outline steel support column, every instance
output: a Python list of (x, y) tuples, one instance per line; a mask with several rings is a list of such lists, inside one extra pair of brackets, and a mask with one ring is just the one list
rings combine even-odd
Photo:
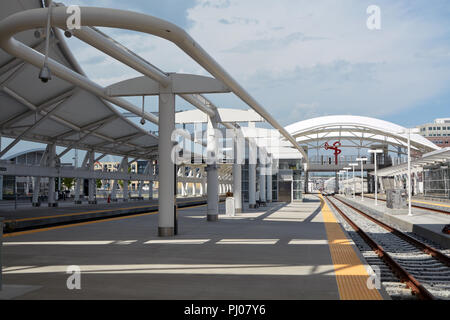
[[(142, 192), (143, 190), (144, 180), (139, 180), (138, 193), (138, 198), (139, 200), (143, 200)], [(144, 170), (144, 174), (149, 174), (149, 170), (151, 165), (150, 161), (148, 161), (146, 166)]]
[[(96, 183), (96, 179), (92, 178), (87, 181), (89, 181), (88, 198), (88, 203), (91, 204), (96, 204), (97, 202), (95, 198)], [(95, 154), (93, 150), (90, 150), (89, 153), (89, 165), (88, 170), (93, 171), (94, 171), (94, 164), (95, 158), (94, 160)]]
[(207, 157), (208, 163), (207, 168), (207, 221), (218, 221), (218, 210), (219, 194), (218, 171), (217, 161), (218, 149), (218, 144), (217, 137), (215, 131), (217, 128), (217, 123), (214, 118), (208, 117), (207, 138)]
[(256, 206), (256, 173), (257, 153), (257, 149), (256, 145), (252, 142), (249, 141), (249, 158), (248, 171), (249, 183), (248, 188), (249, 196), (248, 194), (249, 204), (249, 208), (255, 208)]
[[(77, 204), (81, 204), (82, 202), (80, 199), (80, 190), (81, 190), (84, 179), (80, 178), (78, 178), (77, 180), (76, 178), (75, 188), (75, 192), (74, 203)], [(81, 168), (83, 170), (85, 170), (87, 164), (89, 159), (89, 153), (87, 152), (84, 159), (83, 160)]]
[[(56, 207), (59, 205), (58, 204), (55, 198), (55, 178), (53, 177), (49, 177), (48, 201), (48, 206), (51, 207)], [(51, 144), (50, 146), (49, 144), (49, 157), (48, 159), (50, 168), (51, 167), (55, 167), (56, 163), (56, 146), (55, 144)]]
[(266, 205), (266, 173), (265, 169), (267, 169), (261, 164), (259, 168), (259, 175), (260, 173), (259, 180), (260, 199), (260, 201), (262, 205)]
[[(128, 187), (129, 181), (128, 179), (124, 179), (123, 182), (123, 196), (123, 202), (128, 202), (129, 198), (128, 194), (129, 190), (129, 185)], [(129, 164), (128, 161), (128, 157), (124, 157), (124, 164), (122, 167), (123, 172), (128, 173)]]
[(241, 213), (242, 211), (242, 185), (241, 187), (242, 181), (242, 172), (241, 165), (239, 164), (234, 163), (233, 166), (233, 195), (234, 199), (235, 211), (237, 213)]
[[(39, 177), (33, 177), (33, 191), (32, 206), (35, 207), (39, 207), (40, 205), (39, 197), (41, 177), (37, 176)], [(40, 166), (46, 166), (47, 164), (48, 151), (48, 147), (47, 147), (40, 160)]]
[[(153, 190), (154, 182), (151, 180), (149, 180), (149, 200), (152, 200), (153, 198)], [(149, 162), (149, 175), (152, 176), (155, 174), (154, 167), (153, 162), (152, 164), (150, 160)]]
[(162, 237), (167, 236), (174, 236), (175, 228), (175, 203), (174, 184), (176, 180), (174, 167), (174, 163), (171, 156), (173, 145), (171, 138), (172, 133), (175, 129), (175, 95), (168, 90), (166, 91), (161, 87), (161, 91), (159, 98), (159, 156), (158, 160), (159, 168), (159, 180), (158, 201), (159, 205), (158, 224), (158, 235)]
[(272, 164), (273, 159), (270, 155), (269, 159), (269, 163), (266, 169), (267, 171), (267, 175), (266, 194), (266, 200), (268, 203), (272, 202), (272, 184), (273, 162)]

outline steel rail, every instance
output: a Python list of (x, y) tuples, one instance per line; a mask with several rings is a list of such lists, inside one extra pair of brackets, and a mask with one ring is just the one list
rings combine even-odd
[(392, 233), (398, 237), (408, 242), (416, 247), (425, 253), (430, 255), (444, 264), (450, 267), (450, 258), (438, 250), (408, 235), (397, 229), (390, 226), (358, 209), (339, 198), (333, 197), (335, 199), (339, 201), (365, 217), (388, 231)]
[(327, 196), (326, 199), (332, 206), (349, 224), (358, 234), (372, 249), (392, 270), (398, 277), (398, 278), (408, 286), (414, 294), (418, 296), (422, 300), (435, 300), (436, 298), (416, 279), (409, 273), (386, 252), (383, 247), (376, 242), (366, 233), (361, 229), (332, 201), (330, 201)]

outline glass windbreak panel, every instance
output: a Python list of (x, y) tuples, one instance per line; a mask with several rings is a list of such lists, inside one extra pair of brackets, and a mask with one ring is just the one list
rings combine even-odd
[(248, 165), (242, 165), (241, 182), (241, 186), (242, 198), (244, 202), (248, 202)]
[(301, 170), (294, 170), (293, 173), (293, 200), (301, 200), (302, 198), (302, 185), (303, 187), (302, 180), (302, 174)]
[(275, 174), (276, 175), (272, 175), (272, 201), (277, 201), (278, 199), (278, 184), (277, 175)]
[(435, 166), (429, 167), (424, 168), (424, 195), (429, 196), (450, 199), (450, 171), (449, 167), (450, 163), (449, 162)]
[(294, 200), (301, 200), (301, 191), (299, 190), (294, 190), (293, 194), (294, 198)]

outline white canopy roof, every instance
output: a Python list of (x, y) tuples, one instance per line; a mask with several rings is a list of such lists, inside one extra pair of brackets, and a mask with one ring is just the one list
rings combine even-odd
[[(308, 144), (312, 142), (325, 141), (333, 139), (344, 140), (356, 140), (360, 142), (358, 146), (365, 147), (369, 147), (373, 144), (388, 144), (399, 147), (403, 147), (407, 146), (407, 134), (401, 133), (405, 128), (390, 122), (369, 117), (345, 115), (337, 115), (333, 116), (328, 116), (313, 118), (295, 123), (286, 127), (286, 130), (301, 144)], [(440, 149), (440, 148), (427, 139), (417, 134), (411, 134), (411, 144), (412, 148), (424, 153)], [(356, 143), (353, 147), (358, 147)], [(366, 144), (361, 143), (365, 140)]]
[[(11, 56), (0, 49), (0, 125), (1, 135), (15, 139), (33, 141), (43, 143), (55, 143), (60, 146), (89, 150), (95, 150), (96, 152), (147, 159), (158, 143), (157, 137), (151, 134), (124, 117), (110, 104), (88, 92), (54, 76), (51, 81), (43, 84), (38, 77), (39, 69), (21, 60)], [(64, 38), (58, 29), (53, 29), (51, 39), (49, 56), (78, 73), (84, 74), (65, 43)], [(41, 1), (35, 0), (23, 0), (19, 1), (0, 1), (0, 20), (18, 11), (42, 7)], [(20, 34), (15, 38), (43, 53), (45, 37), (36, 38), (31, 30)]]
[[(417, 159), (411, 161), (411, 168), (422, 168), (427, 165), (432, 165), (438, 163), (444, 163), (450, 160), (450, 146), (439, 150), (428, 153)], [(404, 173), (407, 173), (407, 162), (399, 165), (389, 167), (378, 170), (377, 175), (381, 177), (386, 176), (391, 176)]]

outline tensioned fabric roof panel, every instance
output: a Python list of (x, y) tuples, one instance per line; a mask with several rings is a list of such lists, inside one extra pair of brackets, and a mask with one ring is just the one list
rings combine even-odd
[[(413, 168), (415, 167), (422, 168), (427, 165), (432, 165), (436, 164), (443, 163), (450, 161), (450, 147), (446, 147), (426, 154), (419, 158), (411, 161), (411, 167)], [(377, 175), (381, 177), (407, 173), (407, 163), (402, 163), (402, 164), (381, 169), (378, 171)]]
[[(313, 118), (295, 123), (286, 127), (286, 130), (300, 142), (313, 141), (320, 139), (342, 138), (351, 139), (370, 139), (375, 142), (386, 143), (406, 147), (407, 134), (399, 133), (406, 128), (387, 121), (369, 117), (345, 115), (337, 115), (335, 116), (328, 116)], [(419, 150), (424, 153), (440, 149), (439, 147), (424, 137), (418, 134), (411, 134), (411, 146)]]
[[(0, 132), (2, 136), (11, 138), (46, 143), (55, 143), (60, 146), (89, 150), (114, 155), (134, 157), (140, 159), (148, 159), (153, 156), (158, 144), (158, 138), (121, 115), (114, 106), (89, 92), (75, 87), (71, 84), (53, 75), (52, 79), (46, 83), (41, 82), (38, 76), (40, 69), (11, 56), (0, 49)], [(50, 40), (49, 56), (73, 70), (84, 75), (67, 46), (60, 30), (52, 30)], [(19, 11), (43, 7), (41, 1), (35, 0), (0, 1), (0, 20)], [(45, 46), (45, 37), (36, 38), (33, 29), (19, 34), (14, 38), (42, 53)]]

